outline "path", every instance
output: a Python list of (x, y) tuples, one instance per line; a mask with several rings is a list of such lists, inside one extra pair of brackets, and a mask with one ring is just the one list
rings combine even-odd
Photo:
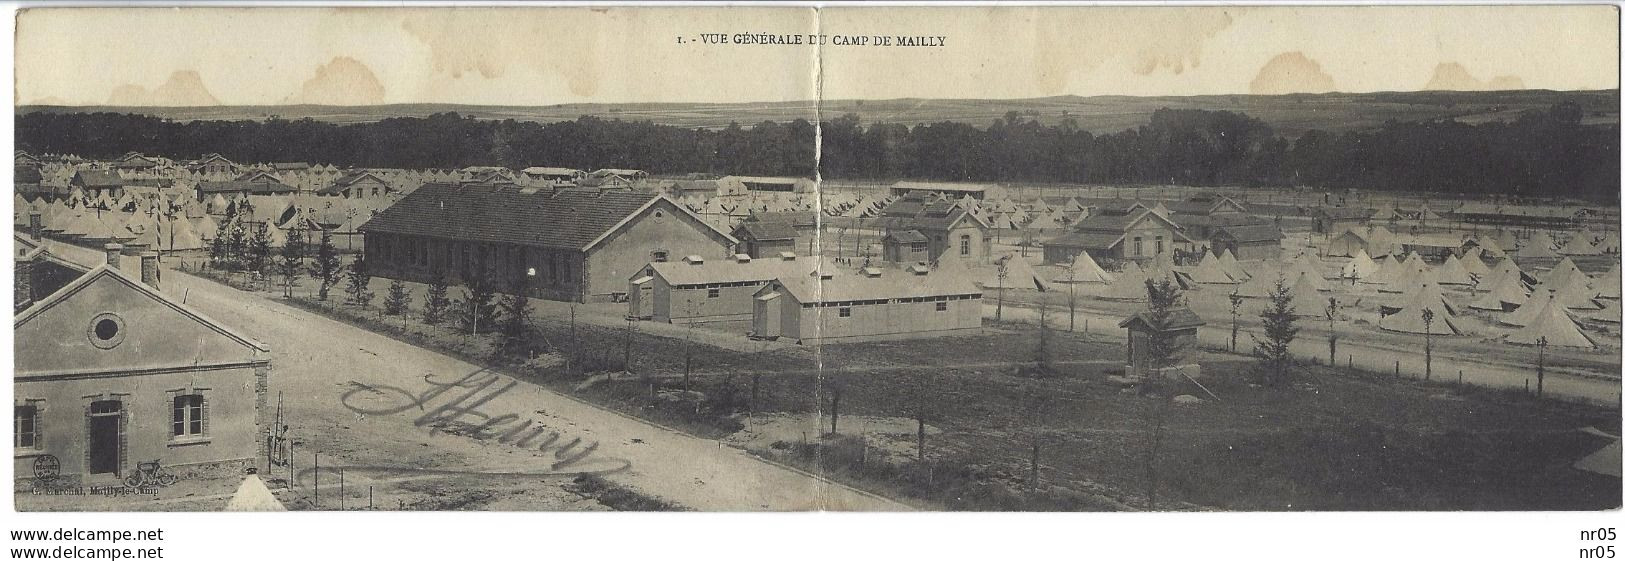
[[(188, 305), (272, 347), (274, 391), (281, 393), (290, 423), (307, 432), (332, 431), (345, 441), (323, 455), (323, 467), (337, 467), (347, 456), (381, 455), (392, 464), (406, 466), (457, 464), (468, 470), (517, 471), (544, 469), (556, 456), (413, 426), (421, 412), (415, 409), (393, 414), (358, 414), (340, 401), (345, 393), (356, 387), (399, 388), (416, 395), (430, 388), (426, 380), (455, 380), (483, 370), (478, 366), (212, 282), (166, 269), (160, 289), (185, 299)], [(570, 438), (599, 444), (592, 456), (603, 466), (620, 459), (630, 463), (630, 469), (606, 475), (607, 479), (684, 506), (703, 511), (798, 510), (907, 510), (904, 505), (747, 455), (743, 450), (653, 425), (523, 381), (493, 375), (491, 390), (474, 390), (480, 397), (464, 401), (486, 415), (513, 415), (533, 419)], [(64, 256), (87, 264), (102, 260), (98, 251), (52, 243)], [(465, 422), (480, 424), (481, 418), (471, 415)], [(125, 266), (135, 266), (134, 258), (125, 258)]]

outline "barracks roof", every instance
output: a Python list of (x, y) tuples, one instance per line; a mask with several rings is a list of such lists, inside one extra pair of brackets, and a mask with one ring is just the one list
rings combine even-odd
[[(376, 216), (360, 228), (365, 233), (393, 233), (462, 240), (584, 250), (660, 196), (649, 192), (625, 190), (566, 189), (549, 192), (496, 185), (427, 183)], [(718, 230), (719, 236), (732, 241), (732, 237)]]

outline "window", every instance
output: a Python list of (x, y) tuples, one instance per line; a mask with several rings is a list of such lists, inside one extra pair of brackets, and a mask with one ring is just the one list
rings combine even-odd
[(1143, 246), (1143, 239), (1140, 237), (1135, 237), (1133, 240), (1133, 255), (1144, 255)]
[(927, 243), (923, 242), (912, 242), (910, 246), (911, 251), (918, 252), (922, 252), (926, 251), (927, 247)]
[(851, 317), (851, 307), (847, 306), (843, 306), (838, 309), (838, 313), (839, 317), (843, 318), (847, 318)]
[(937, 312), (946, 312), (948, 309), (948, 305), (945, 301), (943, 302), (936, 302), (935, 308)]
[(960, 235), (959, 251), (961, 256), (969, 256), (971, 248), (971, 240), (969, 235)]
[(176, 395), (173, 400), (172, 436), (176, 437), (195, 436), (202, 436), (204, 433), (205, 403), (203, 395), (199, 394)]
[(116, 347), (123, 341), (125, 333), (123, 318), (113, 313), (102, 313), (94, 317), (90, 323), (88, 334), (90, 341), (95, 347), (106, 350)]
[(1163, 237), (1159, 235), (1155, 237), (1155, 253), (1161, 255), (1164, 251), (1164, 242)]
[(39, 411), (37, 406), (31, 405), (14, 406), (14, 446), (19, 449), (38, 447), (40, 442), (39, 425)]
[(663, 250), (658, 250), (651, 252), (651, 261), (659, 263), (667, 262), (668, 258), (668, 252)]
[(708, 288), (707, 291), (707, 298), (720, 298), (720, 288)]

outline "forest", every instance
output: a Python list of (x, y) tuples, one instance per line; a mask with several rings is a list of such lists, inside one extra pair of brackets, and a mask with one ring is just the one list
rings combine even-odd
[(1445, 119), (1415, 122), (1390, 121), (1374, 129), (1339, 133), (1311, 130), (1293, 139), (1279, 135), (1264, 121), (1236, 112), (1187, 109), (1155, 111), (1145, 125), (1099, 136), (1082, 129), (1074, 117), (1050, 126), (1012, 112), (985, 125), (948, 121), (912, 126), (863, 122), (849, 114), (815, 125), (802, 119), (705, 129), (589, 117), (550, 123), (483, 120), (451, 113), (348, 124), (301, 120), (172, 121), (144, 115), (113, 113), (29, 113), (15, 117), (17, 147), (35, 153), (75, 154), (89, 158), (113, 158), (130, 150), (188, 160), (213, 151), (239, 162), (312, 162), (347, 167), (408, 168), (457, 168), (476, 165), (643, 169), (655, 174), (699, 173), (812, 177), (815, 166), (824, 179), (883, 181), (900, 179), (1038, 183), (1234, 185), (1465, 193), (1522, 197), (1559, 196), (1614, 203), (1619, 196), (1619, 125), (1583, 125), (1580, 105), (1563, 101), (1543, 110), (1526, 110), (1510, 121), (1472, 124)]

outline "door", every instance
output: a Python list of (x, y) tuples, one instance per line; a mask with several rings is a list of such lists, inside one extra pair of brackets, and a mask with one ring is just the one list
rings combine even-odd
[(120, 435), (120, 423), (122, 415), (122, 403), (115, 400), (92, 402), (88, 424), (89, 432), (87, 445), (89, 463), (88, 472), (92, 474), (111, 473), (117, 475), (120, 471), (121, 440)]
[(781, 327), (779, 294), (775, 292), (761, 295), (757, 297), (754, 303), (753, 318), (753, 335), (758, 338), (778, 338), (781, 333)]

